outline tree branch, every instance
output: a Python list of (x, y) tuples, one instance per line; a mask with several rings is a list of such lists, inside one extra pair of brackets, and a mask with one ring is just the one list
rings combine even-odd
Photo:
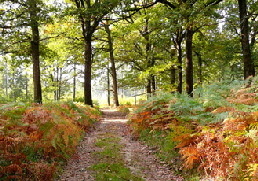
[(204, 6), (206, 7), (219, 4), (219, 3), (223, 1), (224, 0), (211, 0), (211, 1), (206, 3)]
[(157, 0), (155, 1), (163, 4), (166, 5), (171, 8), (174, 9), (177, 7), (168, 1), (166, 0)]

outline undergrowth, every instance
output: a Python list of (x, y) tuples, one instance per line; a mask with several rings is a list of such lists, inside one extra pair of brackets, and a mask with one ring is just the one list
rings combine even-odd
[(97, 121), (100, 113), (96, 110), (88, 106), (78, 105), (71, 102), (61, 104), (53, 103), (43, 105), (18, 103), (7, 105), (0, 107), (0, 127), (1, 125), (0, 140), (1, 153), (0, 160), (0, 180), (40, 180), (38, 181), (52, 180), (62, 164), (73, 154), (83, 134), (93, 122)]
[[(194, 93), (195, 97), (193, 98), (183, 94), (179, 94), (161, 93), (157, 96), (151, 98), (144, 103), (131, 115), (130, 122), (134, 136), (146, 141), (149, 145), (157, 147), (159, 156), (175, 167), (174, 170), (187, 176), (187, 180), (195, 180), (188, 176), (198, 171), (201, 177), (211, 177), (220, 180), (258, 180), (258, 77), (254, 77), (251, 85), (246, 82), (218, 83), (214, 84), (198, 89)], [(199, 177), (194, 174), (195, 179)]]

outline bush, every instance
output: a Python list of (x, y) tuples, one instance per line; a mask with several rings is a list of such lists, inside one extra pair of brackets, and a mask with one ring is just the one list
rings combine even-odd
[[(155, 138), (154, 133), (160, 133), (159, 140), (155, 144), (159, 147), (161, 155), (171, 154), (176, 155), (175, 152), (165, 151), (164, 148), (169, 147), (180, 154), (183, 162), (182, 169), (189, 170), (198, 170), (200, 174), (204, 174), (218, 179), (243, 180), (258, 180), (258, 143), (257, 139), (258, 131), (258, 90), (257, 77), (255, 77), (251, 86), (245, 82), (234, 82), (231, 84), (221, 83), (210, 85), (203, 89), (196, 91), (200, 97), (192, 98), (186, 95), (162, 93), (155, 97), (153, 97), (145, 102), (131, 115), (130, 122), (134, 136), (146, 140), (151, 140), (151, 144)], [(178, 163), (180, 167), (180, 160), (173, 163)], [(165, 142), (169, 139), (171, 143)], [(150, 139), (145, 138), (150, 136)]]
[(0, 108), (1, 112), (0, 116), (1, 124), (1, 133), (0, 137), (1, 145), (0, 177), (4, 179), (13, 179), (24, 180), (28, 179), (33, 180), (52, 180), (53, 177), (59, 165), (67, 160), (74, 152), (83, 134), (93, 122), (97, 120), (99, 116), (99, 112), (88, 106), (77, 105), (70, 102), (69, 103), (55, 104), (52, 103), (43, 105), (31, 104), (33, 105), (18, 104), (14, 105), (6, 105)]

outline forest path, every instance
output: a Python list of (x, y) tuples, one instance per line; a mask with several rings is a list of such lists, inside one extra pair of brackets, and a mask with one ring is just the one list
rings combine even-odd
[(103, 119), (96, 125), (95, 129), (86, 135), (78, 148), (78, 152), (68, 163), (59, 179), (61, 181), (95, 181), (93, 180), (102, 181), (112, 180), (119, 181), (144, 181), (142, 180), (151, 181), (166, 181), (175, 180), (180, 181), (184, 179), (175, 176), (168, 166), (157, 159), (153, 151), (147, 146), (139, 142), (132, 139), (127, 122), (128, 120), (124, 114), (115, 110), (107, 109), (103, 109)]

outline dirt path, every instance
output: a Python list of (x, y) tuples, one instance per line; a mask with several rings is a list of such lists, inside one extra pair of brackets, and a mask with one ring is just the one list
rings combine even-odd
[[(125, 116), (119, 112), (112, 110), (103, 110), (103, 120), (97, 124), (94, 130), (87, 135), (85, 137), (78, 148), (78, 154), (70, 160), (65, 168), (63, 173), (60, 177), (59, 181), (92, 181), (96, 180), (98, 181), (113, 180), (119, 181), (128, 180), (138, 181), (142, 180), (151, 181), (168, 181), (172, 180), (181, 181), (183, 179), (173, 175), (173, 173), (166, 164), (160, 162), (155, 156), (152, 150), (138, 141), (131, 140), (131, 137)], [(120, 162), (121, 169), (125, 170), (121, 173), (117, 171), (113, 172), (114, 179), (112, 179), (112, 173), (105, 173), (108, 172), (112, 172), (112, 165), (116, 164), (116, 162)], [(122, 175), (115, 178), (116, 173)], [(100, 167), (106, 164), (105, 169)], [(111, 148), (110, 153), (106, 151)], [(107, 171), (106, 167), (111, 167)], [(103, 159), (108, 163), (104, 163)], [(115, 153), (117, 149), (119, 152)], [(111, 174), (110, 178), (107, 177)], [(109, 155), (113, 153), (113, 155)]]

